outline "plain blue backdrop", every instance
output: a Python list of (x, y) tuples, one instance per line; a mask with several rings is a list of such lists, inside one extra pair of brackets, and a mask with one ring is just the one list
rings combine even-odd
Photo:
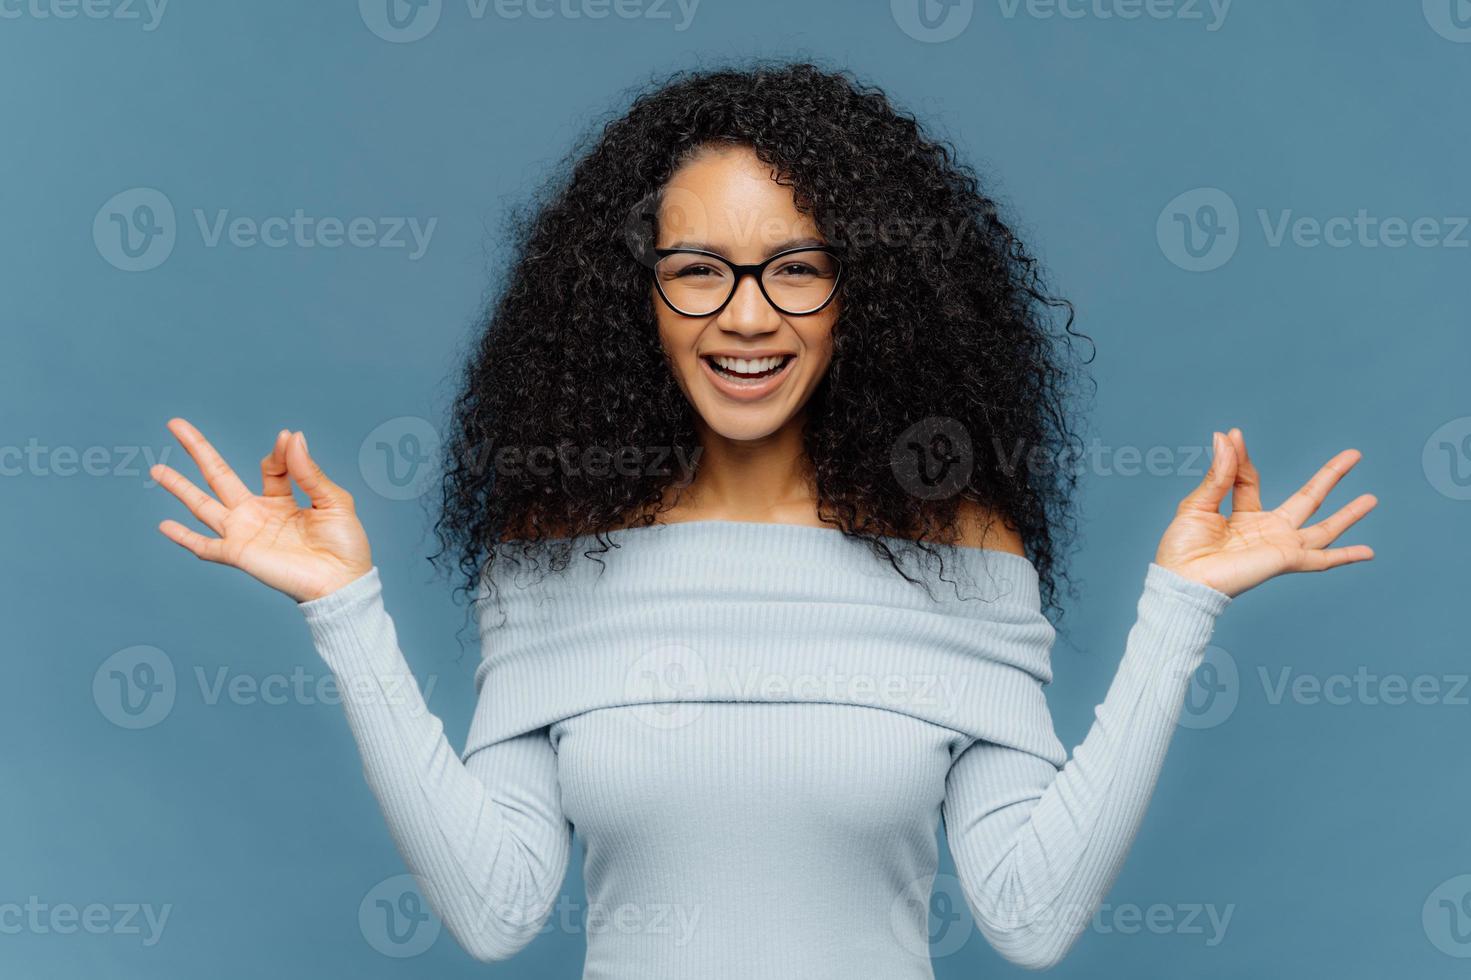
[[(1373, 564), (1271, 582), (1226, 611), (1141, 833), (1106, 905), (1058, 977), (1465, 977), (1471, 945), (1466, 604), (1471, 523), (1471, 264), (1465, 99), (1471, 79), (1471, 7), (1462, 0), (1370, 4), (1104, 0), (823, 2), (449, 0), (223, 4), (7, 0), (0, 4), (0, 279), (0, 544), (6, 675), (0, 711), (0, 975), (8, 977), (577, 977), (585, 941), (578, 852), (556, 925), (512, 962), (478, 965), (431, 921), (392, 923), (404, 874), (300, 616), (289, 601), (231, 570), (200, 564), (154, 530), (181, 509), (146, 477), (149, 456), (188, 465), (162, 426), (173, 414), (191, 418), (250, 479), (279, 427), (304, 428), (319, 460), (358, 497), (408, 658), (457, 746), (469, 725), (477, 653), (445, 581), (432, 576), (416, 456), (430, 451), (464, 344), (502, 268), (501, 222), (583, 133), (651, 75), (750, 55), (815, 58), (880, 85), (982, 170), (1098, 345), (1076, 600), (1054, 657), (1050, 703), (1065, 744), (1081, 739), (1115, 669), (1148, 561), (1177, 500), (1198, 481), (1212, 428), (1243, 427), (1273, 505), (1341, 447), (1366, 454), (1333, 503), (1372, 490), (1381, 507), (1348, 537), (1378, 549)], [(937, 897), (935, 970), (940, 980), (1021, 975)]]

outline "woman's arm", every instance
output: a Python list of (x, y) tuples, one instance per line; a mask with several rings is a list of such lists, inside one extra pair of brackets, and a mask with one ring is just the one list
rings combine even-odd
[(949, 845), (968, 903), (983, 934), (1008, 960), (1037, 969), (1059, 963), (1086, 926), (1110, 887), (1130, 847), (1159, 775), (1192, 673), (1200, 663), (1217, 615), (1231, 600), (1224, 594), (1151, 564), (1121, 665), (1086, 737), (1062, 768), (1034, 754), (984, 741), (973, 741), (958, 754), (948, 776), (943, 815)]
[[(377, 571), (351, 495), (327, 477), (309, 455), (304, 434), (282, 430), (261, 465), (262, 492), (254, 494), (196, 428), (180, 418), (168, 424), (195, 461), (213, 493), (206, 493), (169, 466), (153, 466), (151, 475), (217, 536), (210, 537), (167, 519), (160, 531), (201, 559), (238, 568), (299, 602), (318, 650), (338, 681), (350, 727), (361, 752), (365, 776), (380, 804), (400, 852), (446, 926), (472, 956), (487, 960), (508, 957), (532, 939), (550, 912), (565, 873), (572, 831), (561, 811), (554, 752), (544, 729), (481, 748), (462, 762), (445, 739), (440, 720), (429, 712), (399, 649), (394, 625), (383, 606)], [(310, 498), (310, 506), (300, 507), (293, 496), (293, 482)]]
[[(1339, 454), (1273, 512), (1261, 510), (1259, 477), (1248, 456), (1240, 429), (1215, 436), (1213, 465), (1199, 487), (1183, 500), (1150, 566), (1120, 667), (1086, 737), (1060, 770), (1051, 760), (982, 740), (961, 747), (949, 772), (943, 814), (949, 843), (968, 902), (982, 932), (1003, 956), (1032, 968), (1045, 968), (1060, 961), (1087, 925), (1117, 875), (1147, 808), (1195, 669), (1200, 665), (1217, 616), (1234, 596), (1285, 572), (1318, 571), (1372, 558), (1367, 546), (1327, 547), (1375, 506), (1374, 497), (1364, 494), (1316, 525), (1303, 526), (1359, 456), (1352, 449)], [(1229, 518), (1219, 512), (1227, 495), (1233, 498)]]
[(445, 737), (440, 719), (429, 712), (399, 648), (393, 622), (383, 606), (377, 568), (342, 589), (301, 605), (317, 648), (337, 679), (349, 725), (360, 750), (365, 778), (377, 799), (398, 849), (436, 912), (467, 953), (482, 961), (505, 959), (529, 943), (544, 924), (558, 896), (570, 855), (571, 827), (562, 812), (555, 755), (545, 729), (495, 743), (461, 761)]

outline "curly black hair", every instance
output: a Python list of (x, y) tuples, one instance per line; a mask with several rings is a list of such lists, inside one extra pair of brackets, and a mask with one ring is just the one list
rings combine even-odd
[[(628, 109), (582, 139), (536, 199), (510, 216), (513, 262), (471, 351), (446, 437), (436, 564), (457, 566), (472, 592), (497, 556), (566, 568), (577, 536), (589, 558), (608, 552), (607, 530), (654, 523), (675, 483), (691, 478), (674, 460), (699, 460), (693, 410), (676, 381), (657, 334), (648, 256), (661, 189), (680, 165), (706, 146), (745, 146), (770, 167), (845, 260), (830, 368), (808, 404), (803, 436), (823, 521), (869, 545), (908, 579), (886, 537), (939, 558), (935, 545), (955, 543), (962, 500), (1014, 527), (1040, 578), (1044, 607), (1056, 611), (1063, 545), (1074, 533), (1075, 468), (1059, 464), (1075, 451), (1071, 406), (1076, 370), (1072, 305), (1047, 291), (1038, 265), (951, 145), (932, 137), (876, 88), (815, 64), (758, 62), (672, 74), (638, 93)], [(919, 439), (970, 440), (971, 477), (948, 494), (899, 478), (894, 446)], [(572, 452), (599, 465), (525, 465)]]

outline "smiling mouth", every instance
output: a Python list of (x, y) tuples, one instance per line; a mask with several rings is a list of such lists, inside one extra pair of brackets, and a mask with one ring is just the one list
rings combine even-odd
[(739, 359), (716, 355), (704, 355), (703, 358), (715, 373), (726, 379), (738, 382), (759, 382), (780, 373), (796, 356), (789, 354), (771, 357), (750, 359)]

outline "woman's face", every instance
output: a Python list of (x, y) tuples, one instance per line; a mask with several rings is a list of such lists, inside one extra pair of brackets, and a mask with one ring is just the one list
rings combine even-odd
[[(670, 308), (651, 285), (660, 338), (682, 388), (706, 428), (732, 441), (759, 440), (774, 434), (798, 416), (829, 367), (832, 331), (838, 315), (838, 298), (814, 313), (795, 315), (780, 312), (767, 300), (753, 276), (743, 277), (726, 306), (711, 316), (687, 316)], [(666, 185), (657, 218), (659, 248), (696, 248), (719, 254), (731, 263), (754, 265), (797, 246), (824, 244), (813, 220), (798, 210), (791, 189), (776, 183), (770, 170), (747, 147), (708, 149), (677, 170)], [(720, 288), (711, 284), (712, 268), (687, 255), (678, 270), (666, 266), (656, 270), (668, 292), (677, 288)], [(776, 262), (768, 275), (769, 289), (824, 288), (800, 283), (818, 281), (827, 270), (795, 265), (784, 269), (785, 259)], [(778, 295), (783, 307), (801, 308)], [(676, 273), (685, 277), (683, 285), (670, 281)], [(731, 377), (725, 367), (752, 378)]]

